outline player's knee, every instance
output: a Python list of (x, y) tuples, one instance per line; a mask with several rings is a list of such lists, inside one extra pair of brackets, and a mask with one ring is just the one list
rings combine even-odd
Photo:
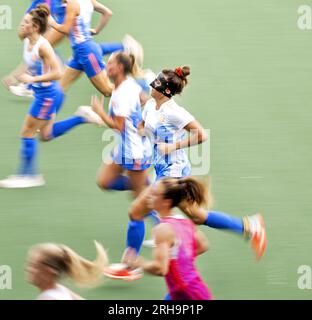
[(39, 139), (41, 142), (47, 142), (51, 140), (52, 138), (50, 133), (40, 132)]
[(142, 220), (142, 216), (141, 215), (138, 211), (135, 206), (130, 206), (130, 208), (128, 210), (128, 215), (130, 219), (130, 220), (134, 221), (138, 221)]
[(109, 187), (109, 183), (103, 179), (99, 176), (97, 176), (96, 181), (98, 187), (103, 190), (107, 190), (111, 189)]

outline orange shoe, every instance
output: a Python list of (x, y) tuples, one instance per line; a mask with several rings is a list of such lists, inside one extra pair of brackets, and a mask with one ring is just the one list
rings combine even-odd
[(104, 276), (108, 277), (108, 278), (121, 280), (128, 281), (133, 281), (142, 278), (143, 274), (141, 269), (139, 268), (135, 269), (131, 269), (125, 264), (119, 263), (117, 264), (113, 264), (111, 265), (103, 271)]
[(259, 213), (253, 216), (247, 216), (246, 218), (248, 226), (248, 230), (247, 234), (249, 235), (252, 247), (255, 252), (256, 258), (258, 260), (260, 260), (263, 256), (266, 250), (267, 244), (266, 232), (264, 222), (263, 216)]

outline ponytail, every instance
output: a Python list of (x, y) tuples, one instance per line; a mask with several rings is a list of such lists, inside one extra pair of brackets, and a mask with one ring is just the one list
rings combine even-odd
[(123, 52), (119, 52), (114, 55), (114, 56), (118, 63), (123, 65), (125, 75), (131, 74), (134, 78), (138, 78), (142, 76), (143, 75), (143, 71), (142, 71), (137, 63), (134, 55), (130, 53), (131, 54), (128, 54)]
[(96, 260), (90, 261), (80, 256), (70, 248), (62, 245), (61, 247), (63, 250), (65, 259), (67, 260), (67, 264), (68, 268), (66, 273), (77, 285), (82, 286), (92, 286), (98, 284), (102, 276), (104, 268), (108, 265), (108, 258), (105, 250), (99, 243), (95, 241), (95, 243), (97, 254)]
[(99, 243), (95, 241), (95, 245), (97, 253), (96, 261), (90, 261), (82, 257), (70, 248), (64, 245), (60, 245), (51, 243), (38, 245), (32, 248), (30, 254), (35, 253), (40, 255), (40, 263), (52, 268), (55, 272), (58, 279), (64, 276), (70, 277), (77, 286), (95, 286), (100, 282), (104, 268), (108, 265), (108, 258), (105, 249)]

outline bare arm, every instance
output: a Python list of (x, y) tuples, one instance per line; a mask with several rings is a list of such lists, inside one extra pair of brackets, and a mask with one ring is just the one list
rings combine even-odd
[(203, 232), (199, 230), (197, 230), (195, 234), (195, 238), (197, 246), (197, 256), (204, 253), (205, 252), (209, 250), (209, 244), (208, 240)]
[(59, 32), (65, 34), (69, 34), (70, 31), (73, 25), (75, 17), (80, 14), (80, 8), (79, 4), (75, 1), (72, 1), (67, 4), (66, 11), (65, 19), (63, 24), (58, 24), (50, 15), (49, 20), (49, 22), (50, 26)]
[(155, 249), (153, 251), (153, 260), (146, 260), (142, 258), (137, 258), (134, 262), (130, 263), (135, 267), (140, 267), (146, 272), (159, 276), (164, 276), (169, 272), (170, 249), (174, 242), (175, 236), (173, 231), (170, 225), (166, 224), (158, 224), (154, 229), (154, 233), (156, 245)]
[(203, 142), (208, 138), (206, 133), (198, 121), (194, 120), (187, 124), (184, 128), (186, 130), (190, 132), (189, 136), (185, 139), (181, 141), (177, 141), (177, 142), (173, 144), (163, 143), (158, 143), (158, 150), (159, 150), (164, 154), (169, 154), (174, 151), (176, 150), (185, 148), (200, 144)]
[(208, 138), (206, 133), (198, 121), (195, 120), (186, 125), (184, 129), (191, 133), (190, 134), (189, 137), (183, 140), (176, 143), (175, 148), (176, 150), (189, 147), (195, 145), (201, 144), (203, 142)]
[(39, 54), (42, 59), (43, 59), (44, 63), (48, 66), (50, 70), (48, 73), (38, 76), (32, 76), (30, 75), (25, 73), (17, 77), (19, 81), (26, 83), (47, 82), (55, 80), (59, 80), (61, 78), (62, 74), (61, 68), (53, 50), (51, 46), (46, 45), (42, 45), (39, 49)]
[(94, 8), (95, 11), (101, 14), (101, 18), (98, 24), (95, 29), (91, 29), (92, 34), (99, 34), (107, 24), (111, 17), (112, 17), (113, 13), (110, 9), (102, 4), (95, 0), (92, 0), (92, 1)]
[(34, 77), (34, 82), (46, 82), (55, 80), (59, 80), (61, 78), (62, 74), (61, 68), (59, 63), (51, 46), (41, 46), (39, 50), (40, 55), (44, 61), (44, 63), (50, 67), (50, 71), (47, 73), (40, 76), (38, 76)]
[(125, 122), (125, 118), (123, 117), (117, 116), (113, 118), (107, 114), (104, 110), (104, 97), (102, 96), (100, 102), (99, 100), (96, 96), (92, 96), (91, 103), (91, 104), (93, 111), (97, 113), (108, 127), (112, 129), (115, 129), (121, 132), (124, 130)]
[(18, 80), (17, 79), (20, 75), (26, 72), (27, 72), (27, 68), (26, 64), (22, 63), (19, 66), (8, 75), (3, 78), (2, 81), (3, 84), (8, 90), (10, 86), (15, 84)]

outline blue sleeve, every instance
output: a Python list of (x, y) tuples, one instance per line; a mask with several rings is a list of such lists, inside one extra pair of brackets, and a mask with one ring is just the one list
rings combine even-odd
[(44, 0), (33, 0), (29, 8), (27, 9), (26, 14), (30, 12), (32, 10), (37, 7), (37, 5), (44, 3), (46, 3), (46, 1)]

